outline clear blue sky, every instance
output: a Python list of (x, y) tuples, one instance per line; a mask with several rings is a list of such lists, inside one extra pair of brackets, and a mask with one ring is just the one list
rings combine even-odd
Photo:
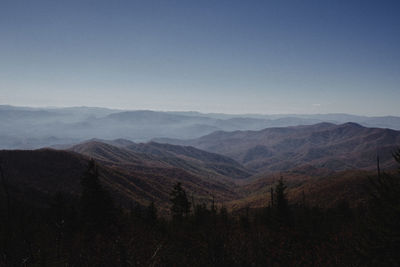
[(367, 0), (265, 1), (121, 1), (116, 0), (74, 1), (36, 1), (1, 0), (0, 5), (0, 104), (36, 106), (97, 106), (132, 109), (177, 110), (195, 110), (205, 112), (246, 113), (327, 113), (340, 112), (369, 115), (400, 115), (400, 1)]

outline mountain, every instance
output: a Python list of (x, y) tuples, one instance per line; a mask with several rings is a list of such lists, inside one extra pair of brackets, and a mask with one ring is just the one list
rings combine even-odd
[[(236, 210), (248, 207), (264, 207), (268, 204), (270, 187), (274, 186), (281, 174), (288, 185), (288, 196), (291, 203), (302, 203), (305, 194), (308, 204), (324, 207), (332, 207), (344, 201), (348, 201), (353, 207), (364, 202), (367, 196), (365, 189), (368, 184), (368, 177), (372, 176), (374, 172), (358, 171), (332, 172), (326, 169), (320, 169), (310, 166), (270, 175), (260, 175), (249, 180), (240, 180), (242, 185), (234, 184), (221, 176), (211, 178), (204, 175), (207, 170), (201, 176), (190, 170), (168, 166), (143, 165), (139, 162), (128, 164), (115, 159), (109, 160), (108, 155), (101, 152), (104, 148), (110, 149), (110, 147), (92, 142), (84, 145), (86, 153), (102, 155), (103, 160), (97, 160), (101, 182), (112, 195), (116, 202), (122, 206), (129, 207), (133, 203), (147, 205), (153, 200), (161, 209), (161, 213), (165, 213), (168, 208), (169, 199), (171, 190), (176, 182), (181, 182), (191, 199), (198, 203), (209, 203), (214, 196), (217, 203), (223, 203), (227, 208)], [(40, 205), (47, 203), (49, 198), (58, 192), (63, 192), (76, 197), (80, 194), (80, 179), (86, 168), (90, 157), (71, 151), (42, 149), (38, 150), (0, 150), (0, 159), (12, 199), (21, 199)], [(146, 163), (148, 158), (139, 159)]]
[[(131, 168), (127, 165), (98, 160), (98, 163), (101, 183), (113, 194), (115, 201), (127, 207), (132, 203), (138, 203), (142, 205), (147, 205), (152, 201), (166, 210), (169, 200), (169, 194), (176, 182), (181, 182), (189, 195), (194, 197), (195, 201), (210, 201), (214, 197), (219, 202), (226, 202), (240, 197), (234, 184), (224, 181), (218, 181), (196, 175), (183, 169), (167, 166), (143, 166), (139, 164)], [(22, 198), (43, 203), (40, 196), (50, 196), (60, 191), (77, 197), (80, 192), (80, 179), (88, 164), (90, 158), (72, 151), (66, 151), (46, 149), (38, 150), (0, 150), (0, 157), (3, 171), (13, 198)], [(95, 148), (92, 143), (89, 149)], [(101, 149), (95, 149), (98, 153)]]
[(216, 180), (227, 179), (244, 178), (249, 177), (252, 173), (235, 161), (225, 156), (200, 150), (193, 147), (187, 147), (174, 145), (154, 143), (154, 142), (138, 144), (122, 139), (111, 141), (100, 141), (96, 140), (86, 142), (73, 146), (69, 150), (88, 156), (107, 164), (124, 166), (124, 168), (161, 167), (166, 168), (179, 168), (200, 176)]
[(309, 204), (330, 207), (338, 205), (343, 201), (348, 201), (353, 207), (363, 203), (367, 195), (365, 188), (368, 183), (368, 177), (373, 176), (376, 168), (376, 153), (379, 152), (382, 169), (387, 169), (395, 165), (390, 153), (399, 143), (400, 133), (390, 129), (368, 128), (352, 123), (338, 125), (327, 123), (321, 123), (316, 125), (266, 129), (259, 131), (218, 132), (193, 140), (180, 141), (181, 145), (166, 144), (154, 142), (138, 143), (123, 139), (107, 140), (94, 139), (74, 145), (66, 150), (43, 149), (35, 150), (0, 150), (0, 161), (13, 195), (40, 203), (47, 197), (61, 191), (76, 196), (80, 193), (80, 179), (90, 159), (95, 159), (99, 166), (101, 181), (119, 203), (125, 206), (135, 203), (147, 205), (153, 200), (165, 212), (168, 207), (170, 192), (176, 182), (181, 182), (188, 193), (198, 203), (209, 203), (214, 196), (216, 201), (232, 209), (241, 209), (247, 206), (260, 207), (267, 205), (269, 192), (279, 178), (283, 177), (288, 186), (288, 196), (291, 203), (300, 203), (305, 196)]
[(370, 196), (371, 182), (369, 180), (377, 175), (374, 171), (350, 170), (339, 172), (335, 172), (323, 170), (314, 170), (307, 168), (283, 172), (279, 174), (273, 174), (262, 177), (242, 185), (241, 189), (243, 192), (244, 197), (232, 201), (228, 203), (229, 207), (235, 210), (245, 209), (246, 207), (261, 208), (270, 205), (270, 191), (276, 184), (281, 176), (287, 186), (286, 195), (290, 204), (297, 205), (306, 205), (309, 207), (332, 208), (345, 204), (353, 208), (366, 204)]
[(46, 108), (14, 107), (0, 104), (0, 148), (7, 149), (33, 149), (52, 146), (62, 147), (66, 145), (79, 143), (92, 138), (105, 139), (111, 140), (121, 138), (137, 142), (147, 142), (156, 138), (193, 139), (218, 131), (244, 131), (248, 130), (257, 131), (267, 128), (306, 125), (310, 125), (323, 122), (338, 124), (348, 122), (355, 122), (368, 127), (380, 127), (400, 130), (400, 117), (371, 117), (342, 114), (323, 114), (303, 115), (289, 114), (273, 115), (251, 114), (239, 114), (235, 115), (192, 112), (167, 112), (143, 110), (132, 111), (90, 107)]
[(376, 156), (380, 155), (381, 166), (389, 168), (393, 165), (391, 154), (400, 144), (400, 132), (395, 130), (375, 128), (367, 128), (355, 123), (347, 123), (339, 125), (328, 123), (320, 123), (315, 125), (278, 128), (269, 128), (259, 131), (241, 131), (227, 132), (219, 131), (193, 140), (158, 140), (162, 142), (168, 142), (174, 144), (193, 146), (197, 148), (231, 157), (249, 169), (262, 173), (269, 173), (289, 170), (306, 164), (321, 168), (325, 168), (336, 171), (354, 169), (374, 169), (376, 165)]

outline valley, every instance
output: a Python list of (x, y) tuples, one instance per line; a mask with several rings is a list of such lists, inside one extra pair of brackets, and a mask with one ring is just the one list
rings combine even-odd
[(138, 143), (125, 139), (106, 140), (102, 139), (93, 139), (76, 144), (65, 146), (61, 149), (47, 148), (36, 150), (6, 150), (0, 151), (4, 172), (13, 186), (44, 195), (52, 195), (59, 191), (74, 195), (80, 195), (80, 179), (90, 159), (94, 159), (99, 167), (101, 180), (119, 203), (126, 207), (137, 204), (145, 206), (152, 202), (158, 205), (164, 214), (168, 214), (169, 194), (174, 185), (179, 181), (184, 186), (193, 202), (209, 205), (212, 201), (231, 210), (241, 210), (247, 207), (257, 208), (269, 205), (270, 190), (282, 176), (288, 187), (288, 197), (291, 204), (300, 203), (305, 195), (309, 204), (324, 207), (332, 207), (346, 200), (353, 207), (364, 203), (368, 178), (376, 174), (376, 159), (378, 155), (381, 169), (391, 171), (396, 166), (391, 153), (400, 145), (400, 132), (388, 129), (368, 128), (352, 123), (337, 125), (329, 123), (320, 123), (315, 125), (268, 128), (258, 131), (215, 132), (197, 139), (184, 140), (170, 139), (158, 139), (145, 143)]

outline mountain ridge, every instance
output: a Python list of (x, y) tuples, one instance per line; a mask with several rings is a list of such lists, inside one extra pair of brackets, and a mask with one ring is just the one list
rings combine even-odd
[(124, 138), (136, 142), (147, 142), (155, 138), (189, 139), (198, 138), (216, 131), (257, 130), (274, 127), (281, 127), (301, 125), (310, 125), (322, 122), (327, 122), (339, 124), (351, 121), (370, 127), (392, 128), (400, 131), (400, 117), (391, 116), (377, 117), (372, 117), (343, 114), (321, 114), (307, 115), (285, 114), (278, 115), (246, 114), (225, 114), (193, 112), (136, 110), (123, 110), (89, 107), (44, 108), (16, 107), (3, 105), (0, 109), (0, 124), (2, 128), (0, 135), (0, 148), (7, 149), (36, 149), (41, 147), (58, 145), (60, 147), (68, 144), (82, 142), (91, 138), (108, 139)]
[[(148, 205), (152, 201), (158, 204), (164, 211), (167, 209), (170, 191), (177, 182), (181, 182), (188, 191), (199, 201), (210, 202), (213, 195), (217, 201), (224, 202), (237, 198), (239, 195), (234, 184), (227, 181), (219, 181), (200, 176), (182, 169), (170, 166), (166, 167), (160, 166), (146, 166), (134, 168), (130, 168), (125, 165), (109, 164), (95, 159), (97, 163), (102, 184), (110, 191), (116, 201), (127, 208), (133, 203), (137, 203), (141, 205)], [(66, 193), (78, 197), (81, 191), (80, 180), (91, 158), (85, 155), (72, 151), (49, 149), (41, 149), (37, 150), (0, 150), (0, 157), (3, 171), (8, 183), (8, 188), (16, 189), (10, 193), (26, 200), (32, 195), (45, 195), (52, 196), (58, 192)]]
[(202, 175), (206, 174), (210, 177), (223, 177), (227, 179), (244, 178), (251, 175), (251, 171), (247, 170), (237, 162), (227, 157), (213, 153), (200, 150), (193, 147), (188, 147), (165, 144), (160, 144), (153, 142), (136, 144), (131, 142), (118, 139), (118, 146), (114, 146), (115, 141), (109, 141), (106, 143), (99, 141), (89, 141), (70, 147), (69, 150), (83, 154), (109, 164), (120, 164), (129, 166), (138, 165), (150, 167), (174, 167), (192, 171), (198, 175)]
[[(260, 171), (278, 171), (304, 164), (313, 164), (320, 167), (327, 167), (335, 170), (356, 169), (371, 169), (375, 167), (377, 153), (381, 158), (381, 165), (389, 165), (391, 152), (395, 150), (400, 144), (400, 132), (391, 129), (369, 128), (351, 122), (339, 125), (327, 123), (322, 123), (309, 126), (295, 126), (280, 128), (267, 128), (260, 131), (253, 131), (215, 132), (197, 139), (187, 140), (155, 139), (155, 141), (181, 145), (190, 145), (200, 149), (228, 156), (234, 159), (248, 168)], [(347, 163), (348, 167), (340, 166)]]

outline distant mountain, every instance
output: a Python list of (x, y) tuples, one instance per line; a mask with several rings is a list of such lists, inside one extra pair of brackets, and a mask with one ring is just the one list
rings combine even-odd
[(391, 154), (400, 144), (400, 132), (395, 130), (375, 128), (367, 128), (354, 123), (349, 123), (338, 125), (327, 123), (314, 124), (316, 125), (278, 128), (269, 128), (259, 131), (216, 132), (194, 140), (158, 140), (175, 144), (193, 146), (197, 148), (231, 157), (248, 168), (261, 172), (270, 172), (284, 171), (307, 164), (320, 168), (324, 168), (336, 171), (354, 169), (376, 169), (376, 158), (379, 154), (382, 167), (389, 167), (393, 165)]
[(355, 122), (368, 127), (380, 127), (400, 130), (400, 117), (369, 117), (344, 114), (287, 115), (237, 114), (239, 115), (190, 112), (166, 112), (142, 110), (131, 111), (101, 108), (83, 107), (57, 108), (35, 108), (0, 105), (0, 148), (7, 149), (32, 149), (51, 146), (65, 147), (65, 144), (74, 144), (93, 138), (106, 139), (111, 140), (121, 138), (137, 142), (146, 142), (156, 138), (191, 139), (200, 137), (218, 131), (244, 131), (248, 130), (257, 131), (265, 128), (308, 125), (324, 122), (339, 124), (347, 122)]

